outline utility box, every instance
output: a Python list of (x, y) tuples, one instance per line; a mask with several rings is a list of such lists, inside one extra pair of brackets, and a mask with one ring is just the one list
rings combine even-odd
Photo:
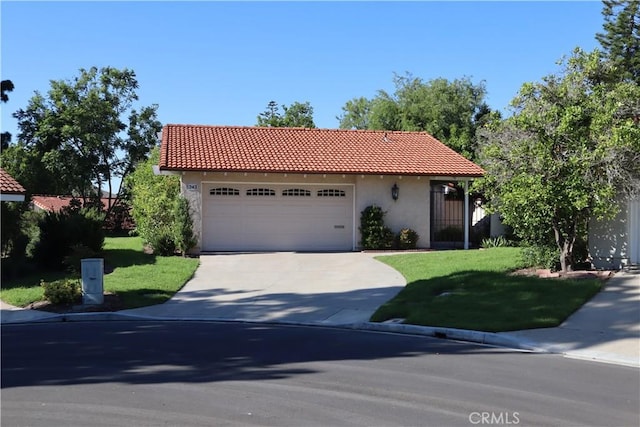
[(81, 260), (82, 288), (83, 304), (101, 304), (104, 302), (103, 287), (103, 282), (104, 264), (102, 258), (89, 258)]

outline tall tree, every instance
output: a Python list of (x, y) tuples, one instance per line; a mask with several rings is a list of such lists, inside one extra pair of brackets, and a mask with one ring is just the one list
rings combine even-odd
[[(117, 196), (106, 206), (108, 214), (121, 196), (123, 179), (132, 171), (136, 163), (144, 159), (157, 142), (157, 134), (161, 129), (161, 124), (156, 118), (157, 105), (134, 108), (134, 104), (138, 99), (136, 92), (138, 85), (135, 74), (132, 70), (107, 67), (99, 69), (93, 66), (90, 70), (80, 69), (80, 75), (71, 80), (50, 81), (51, 87), (46, 96), (36, 92), (25, 109), (18, 110), (14, 115), (19, 121), (18, 147), (27, 154), (19, 157), (30, 158), (30, 167), (44, 169), (41, 175), (47, 175), (57, 180), (57, 189), (64, 188), (66, 193), (72, 192), (80, 196), (85, 202), (90, 198), (98, 199), (103, 189)], [(39, 181), (32, 183), (31, 191), (39, 191), (51, 184)], [(117, 189), (112, 186), (118, 178), (120, 183)]]
[(309, 102), (302, 103), (295, 102), (289, 106), (283, 105), (282, 107), (283, 113), (280, 113), (280, 108), (276, 102), (272, 100), (268, 104), (266, 110), (258, 115), (257, 120), (257, 126), (274, 127), (293, 127), (316, 128), (315, 124), (313, 120), (313, 108)]
[(2, 80), (0, 83), (0, 101), (4, 103), (8, 102), (9, 98), (7, 94), (7, 92), (9, 92), (13, 91), (15, 87), (11, 80)]
[(606, 58), (613, 62), (618, 69), (618, 75), (623, 78), (632, 80), (640, 85), (640, 0), (604, 0), (602, 13), (605, 21), (603, 25), (604, 32), (596, 34), (596, 38), (603, 48)]
[(270, 127), (281, 127), (283, 119), (279, 111), (279, 107), (276, 101), (271, 100), (268, 104), (264, 112), (260, 113), (257, 119), (257, 126)]
[(339, 118), (341, 128), (418, 131), (426, 131), (466, 157), (473, 158), (475, 151), (475, 134), (477, 127), (499, 113), (491, 111), (484, 101), (486, 93), (484, 83), (475, 84), (468, 78), (456, 79), (452, 81), (442, 78), (425, 81), (408, 73), (404, 76), (394, 75), (395, 92), (391, 94), (383, 90), (379, 91), (373, 99), (355, 98), (347, 102), (343, 108), (343, 113)]
[[(10, 92), (14, 90), (14, 85), (11, 80), (2, 80), (0, 83), (0, 102), (4, 103), (8, 102), (9, 98), (6, 92)], [(8, 147), (11, 140), (11, 136), (12, 136), (10, 132), (2, 132), (0, 135), (0, 145), (2, 150)]]
[(504, 222), (512, 227), (517, 234), (533, 243), (540, 243), (550, 238), (556, 243), (562, 271), (570, 270), (574, 261), (573, 251), (576, 239), (586, 228), (590, 218), (612, 218), (619, 209), (613, 199), (624, 199), (640, 193), (640, 89), (636, 83), (611, 80), (615, 67), (604, 61), (598, 51), (587, 53), (577, 49), (565, 62), (559, 73), (544, 77), (541, 82), (524, 84), (513, 101), (514, 115), (502, 123), (480, 131), (479, 161), (488, 173), (482, 180), (476, 182), (476, 188), (488, 196), (493, 208), (501, 213)]
[(343, 114), (336, 117), (340, 122), (339, 127), (342, 129), (358, 129), (360, 130), (369, 129), (370, 125), (371, 110), (372, 106), (372, 101), (364, 97), (360, 97), (347, 101), (346, 103), (342, 108)]

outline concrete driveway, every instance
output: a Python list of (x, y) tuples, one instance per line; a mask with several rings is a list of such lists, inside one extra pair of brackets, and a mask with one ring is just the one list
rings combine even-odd
[(217, 319), (250, 321), (341, 325), (366, 322), (377, 308), (397, 294), (406, 284), (402, 274), (364, 253), (300, 253), (278, 252), (274, 253), (225, 254), (201, 255), (200, 265), (192, 279), (172, 298), (164, 304), (123, 311), (119, 313), (143, 316), (183, 319)]

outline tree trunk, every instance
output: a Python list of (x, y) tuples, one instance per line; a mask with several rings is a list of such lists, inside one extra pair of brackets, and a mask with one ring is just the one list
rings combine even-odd
[(560, 252), (560, 259), (561, 271), (563, 272), (572, 271), (571, 258), (572, 254), (568, 244), (566, 240), (562, 245)]
[(553, 225), (555, 240), (560, 253), (559, 259), (562, 273), (563, 272), (573, 271), (573, 250), (576, 237), (576, 225), (574, 221), (566, 237), (562, 232), (559, 225), (555, 223)]

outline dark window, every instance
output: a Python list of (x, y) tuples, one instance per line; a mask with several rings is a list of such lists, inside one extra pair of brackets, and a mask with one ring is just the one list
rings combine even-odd
[(275, 196), (276, 194), (275, 190), (270, 189), (266, 188), (256, 188), (252, 189), (248, 189), (245, 194), (248, 196)]
[(332, 189), (325, 189), (321, 190), (318, 190), (317, 196), (320, 197), (346, 197), (346, 194), (344, 190)]
[(239, 196), (240, 194), (239, 190), (234, 188), (222, 187), (218, 188), (214, 188), (210, 190), (210, 195), (223, 196)]
[(293, 188), (295, 189), (291, 189), (283, 190), (282, 194), (283, 196), (304, 197), (310, 197), (311, 195), (311, 191), (309, 190), (301, 189)]

